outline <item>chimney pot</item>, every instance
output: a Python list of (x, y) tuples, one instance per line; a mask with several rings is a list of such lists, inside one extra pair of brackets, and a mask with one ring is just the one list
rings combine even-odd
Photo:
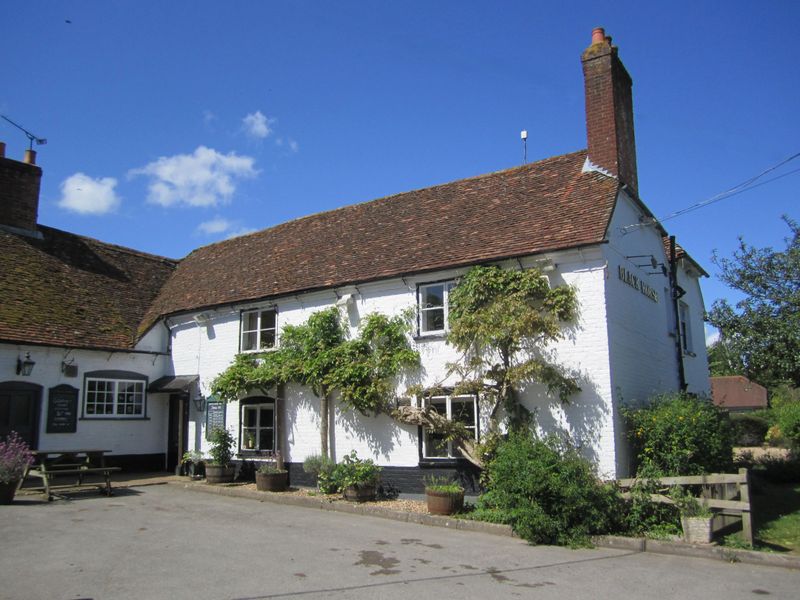
[(591, 44), (604, 43), (608, 39), (605, 34), (604, 27), (598, 27), (593, 29), (592, 33)]
[(35, 165), (36, 163), (36, 151), (30, 149), (25, 150), (24, 158), (23, 162), (28, 164)]

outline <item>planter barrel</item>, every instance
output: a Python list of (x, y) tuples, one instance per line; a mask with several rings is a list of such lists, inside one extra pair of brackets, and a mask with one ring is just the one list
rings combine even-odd
[(429, 513), (436, 515), (451, 515), (463, 509), (464, 495), (463, 491), (457, 493), (449, 492), (443, 492), (426, 489), (426, 502)]
[(231, 465), (230, 466), (212, 465), (208, 464), (205, 469), (206, 473), (206, 482), (210, 484), (214, 484), (229, 483), (233, 482), (235, 474), (235, 466)]
[(685, 541), (690, 543), (709, 544), (712, 540), (712, 517), (683, 517), (681, 518)]
[(256, 486), (258, 491), (280, 492), (285, 491), (288, 487), (288, 472), (285, 471), (280, 473), (262, 473), (257, 471), (255, 475), (256, 481)]
[(350, 486), (344, 489), (343, 496), (347, 500), (358, 502), (363, 502), (375, 500), (377, 496), (377, 486), (373, 484), (368, 485), (364, 485)]
[(0, 504), (12, 504), (17, 488), (19, 484), (19, 480), (15, 480), (5, 483), (0, 483)]

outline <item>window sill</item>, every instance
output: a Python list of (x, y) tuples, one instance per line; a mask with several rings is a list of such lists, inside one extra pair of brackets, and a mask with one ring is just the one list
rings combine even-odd
[(274, 450), (266, 450), (244, 449), (240, 449), (237, 454), (237, 457), (248, 458), (259, 458), (270, 459), (274, 458), (275, 452)]
[(432, 341), (443, 340), (447, 337), (447, 332), (441, 331), (443, 332), (438, 332), (419, 334), (415, 335), (412, 339), (417, 342), (424, 341)]
[(128, 421), (132, 422), (141, 421), (147, 421), (151, 420), (150, 417), (135, 417), (113, 416), (91, 417), (83, 416), (78, 418), (81, 421)]
[(419, 461), (418, 466), (421, 468), (456, 468), (467, 464), (471, 464), (467, 459), (461, 458), (424, 458)]

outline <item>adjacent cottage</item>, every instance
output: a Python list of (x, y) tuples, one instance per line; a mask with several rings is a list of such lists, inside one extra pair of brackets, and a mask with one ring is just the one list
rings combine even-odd
[[(29, 407), (30, 440), (42, 447), (108, 446), (116, 455), (150, 457), (172, 469), (185, 449), (206, 450), (209, 426), (222, 424), (236, 434), (239, 459), (257, 461), (271, 451), (281, 450), (295, 482), (303, 482), (302, 461), (319, 450), (320, 399), (299, 385), (251, 393), (230, 404), (216, 403), (208, 386), (240, 353), (261, 352), (279, 346), (282, 326), (304, 323), (313, 312), (338, 305), (354, 333), (363, 317), (373, 311), (395, 316), (411, 309), (416, 316), (412, 342), (423, 362), (414, 382), (444, 390), (429, 400), (441, 413), (463, 422), (478, 439), (489, 417), (479, 397), (450, 394), (446, 363), (460, 359), (445, 339), (448, 329), (448, 295), (460, 277), (473, 265), (494, 264), (510, 269), (540, 268), (551, 286), (569, 284), (577, 291), (580, 313), (565, 339), (545, 350), (577, 375), (581, 389), (568, 405), (559, 404), (539, 385), (525, 388), (523, 401), (544, 431), (566, 431), (607, 478), (628, 475), (629, 462), (619, 408), (624, 403), (642, 401), (655, 393), (680, 389), (708, 395), (708, 375), (702, 318), (704, 308), (698, 279), (706, 274), (670, 237), (639, 198), (630, 78), (609, 38), (598, 28), (581, 58), (585, 80), (588, 149), (501, 171), (384, 198), (294, 220), (269, 229), (197, 249), (179, 262), (147, 255), (36, 225), (39, 167), (2, 158), (0, 237), (3, 245), (0, 299), (0, 434), (19, 425), (6, 407)], [(337, 459), (354, 450), (384, 466), (384, 478), (404, 490), (419, 489), (425, 471), (469, 471), (468, 465), (449, 444), (435, 443), (421, 427), (401, 424), (385, 414), (369, 417), (350, 411), (331, 411), (331, 454)], [(61, 403), (52, 403), (67, 386), (75, 409), (61, 433), (51, 430)], [(35, 364), (29, 376), (14, 370), (29, 357)], [(397, 381), (399, 398), (409, 381)]]

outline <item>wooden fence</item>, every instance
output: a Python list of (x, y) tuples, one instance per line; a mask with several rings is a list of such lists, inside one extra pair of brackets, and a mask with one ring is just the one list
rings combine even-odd
[[(673, 500), (662, 492), (668, 492), (668, 488), (675, 486), (701, 486), (701, 493), (697, 500), (704, 506), (713, 510), (715, 517), (721, 516), (722, 528), (727, 527), (730, 517), (741, 519), (743, 536), (748, 544), (753, 545), (753, 533), (749, 477), (748, 470), (743, 468), (739, 470), (738, 474), (712, 474), (693, 476), (651, 478), (646, 480), (656, 483), (659, 488), (658, 492), (650, 495), (652, 501), (657, 503), (674, 504)], [(632, 478), (618, 480), (617, 483), (622, 490), (628, 490), (644, 480)], [(628, 497), (629, 493), (623, 494)]]

